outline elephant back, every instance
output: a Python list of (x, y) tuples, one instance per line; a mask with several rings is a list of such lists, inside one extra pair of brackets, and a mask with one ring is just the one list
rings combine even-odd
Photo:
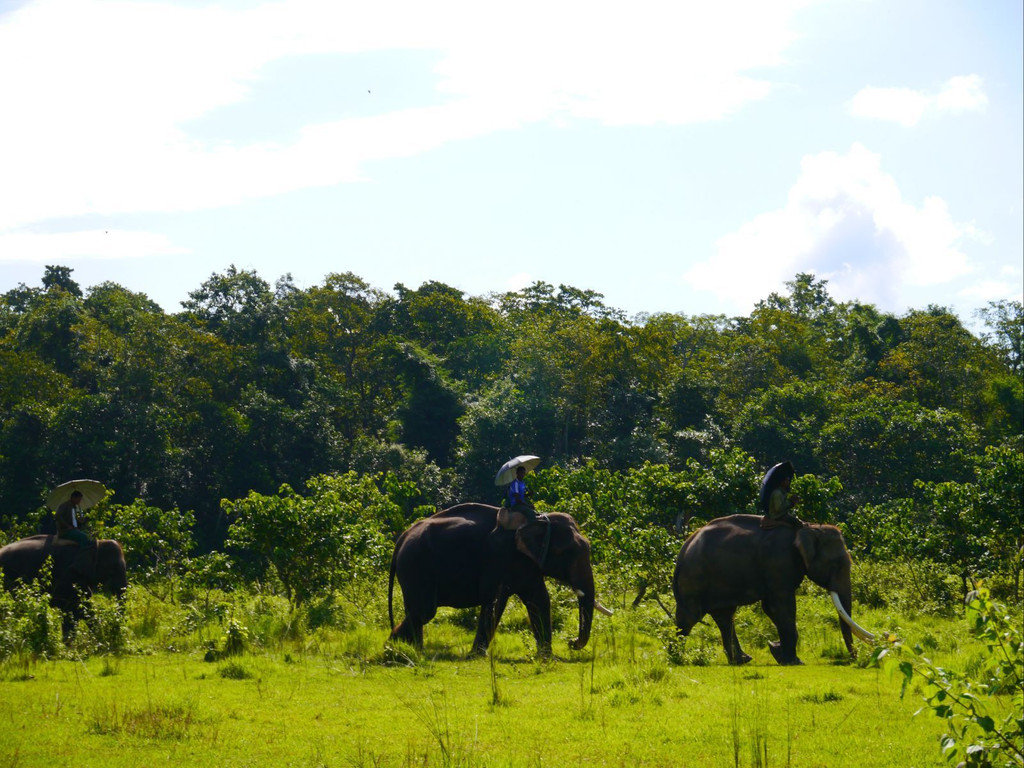
[(467, 502), (436, 512), (425, 520), (453, 518), (490, 520), (493, 521), (497, 519), (499, 508), (489, 505), (471, 502)]

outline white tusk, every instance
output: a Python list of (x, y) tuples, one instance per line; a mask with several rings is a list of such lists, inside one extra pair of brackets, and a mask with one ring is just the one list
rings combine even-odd
[(840, 616), (849, 626), (853, 633), (866, 642), (873, 642), (875, 638), (873, 634), (856, 624), (843, 607), (839, 595), (834, 591), (830, 591), (830, 595), (835, 606)]
[[(594, 606), (596, 610), (605, 615), (610, 616), (614, 615), (614, 612), (601, 604), (595, 597), (594, 602)], [(585, 593), (581, 590), (577, 589), (576, 588), (575, 593), (578, 597), (584, 597)]]

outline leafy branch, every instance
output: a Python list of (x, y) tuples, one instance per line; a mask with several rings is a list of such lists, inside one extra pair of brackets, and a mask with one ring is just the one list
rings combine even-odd
[[(929, 709), (937, 716), (946, 720), (948, 729), (941, 739), (942, 753), (948, 761), (970, 768), (1024, 765), (1024, 642), (1018, 622), (1009, 615), (1005, 606), (992, 600), (986, 587), (978, 587), (968, 596), (967, 617), (969, 631), (987, 650), (980, 665), (961, 672), (936, 666), (918, 645), (913, 648), (911, 658), (899, 661), (899, 669), (903, 676), (902, 696), (916, 675), (927, 684), (926, 706), (916, 713)], [(891, 652), (899, 653), (902, 645), (897, 638), (887, 635), (888, 644), (875, 652), (879, 660)]]

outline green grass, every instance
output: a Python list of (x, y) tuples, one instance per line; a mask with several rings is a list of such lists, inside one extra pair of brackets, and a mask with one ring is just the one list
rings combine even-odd
[[(249, 608), (239, 604), (201, 619), (192, 605), (155, 603), (136, 593), (130, 615), (133, 654), (47, 661), (12, 660), (0, 667), (0, 766), (442, 766), (941, 766), (939, 742), (944, 723), (928, 714), (912, 716), (921, 707), (920, 688), (900, 697), (901, 677), (893, 670), (844, 661), (834, 612), (820, 593), (800, 596), (801, 667), (777, 667), (765, 646), (772, 628), (758, 611), (744, 609), (737, 620), (740, 639), (755, 661), (739, 669), (726, 666), (715, 629), (700, 625), (681, 653), (691, 664), (672, 664), (665, 646), (672, 634), (667, 618), (655, 607), (620, 610), (614, 618), (596, 617), (591, 645), (582, 653), (568, 652), (566, 640), (576, 631), (569, 598), (557, 600), (555, 660), (536, 661), (522, 608), (510, 608), (488, 659), (464, 660), (472, 637), (464, 615), (450, 610), (426, 627), (426, 649), (388, 648), (378, 606), (338, 627), (303, 630), (282, 605), (261, 597)], [(899, 627), (916, 643), (927, 637), (937, 659), (967, 664), (975, 650), (963, 641), (960, 619), (894, 617), (876, 609), (857, 617), (875, 629)], [(232, 622), (248, 627), (247, 648), (231, 656), (206, 655), (210, 647), (226, 642)]]
[(0, 765), (178, 765), (186, 760), (203, 766), (290, 765), (308, 766), (399, 765), (527, 766), (538, 765), (819, 765), (898, 766), (938, 764), (939, 721), (910, 717), (920, 702), (899, 698), (899, 681), (882, 671), (813, 663), (801, 668), (746, 666), (671, 667), (642, 655), (635, 664), (609, 661), (598, 647), (598, 658), (536, 663), (525, 657), (495, 663), (502, 701), (494, 704), (489, 661), (424, 661), (415, 667), (352, 665), (347, 659), (323, 656), (287, 663), (270, 655), (244, 659), (251, 672), (244, 680), (222, 675), (194, 657), (167, 654), (125, 660), (118, 675), (102, 676), (96, 663), (52, 662), (38, 667), (34, 679), (0, 683)]

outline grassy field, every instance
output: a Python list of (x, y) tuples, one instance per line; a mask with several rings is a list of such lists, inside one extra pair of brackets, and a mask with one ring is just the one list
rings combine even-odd
[[(164, 604), (136, 589), (131, 607), (134, 653), (48, 661), (12, 659), (0, 668), (0, 766), (689, 766), (927, 766), (944, 764), (938, 745), (944, 723), (926, 712), (913, 717), (922, 704), (920, 687), (900, 696), (902, 678), (891, 668), (868, 666), (866, 647), (859, 663), (845, 662), (834, 613), (820, 591), (799, 597), (802, 667), (777, 667), (765, 646), (773, 631), (757, 610), (743, 610), (737, 631), (755, 661), (739, 669), (725, 665), (715, 629), (699, 626), (682, 654), (689, 664), (671, 664), (665, 645), (671, 634), (667, 619), (656, 606), (619, 610), (614, 618), (596, 620), (591, 645), (582, 653), (569, 653), (565, 640), (576, 630), (568, 599), (560, 606), (555, 659), (537, 661), (521, 609), (510, 609), (488, 659), (463, 660), (471, 639), (466, 617), (450, 611), (428, 626), (425, 650), (385, 649), (386, 621), (328, 629), (267, 633), (268, 616), (285, 608), (265, 601), (232, 614), (251, 629), (244, 653), (216, 658), (206, 650), (223, 642), (224, 620), (207, 626), (193, 621), (188, 635), (166, 615), (157, 623), (150, 614)], [(962, 643), (962, 622), (956, 619), (909, 618), (863, 611), (857, 618), (875, 629), (894, 628), (932, 649), (937, 661), (970, 665), (974, 649)], [(196, 611), (181, 605), (163, 610)]]

